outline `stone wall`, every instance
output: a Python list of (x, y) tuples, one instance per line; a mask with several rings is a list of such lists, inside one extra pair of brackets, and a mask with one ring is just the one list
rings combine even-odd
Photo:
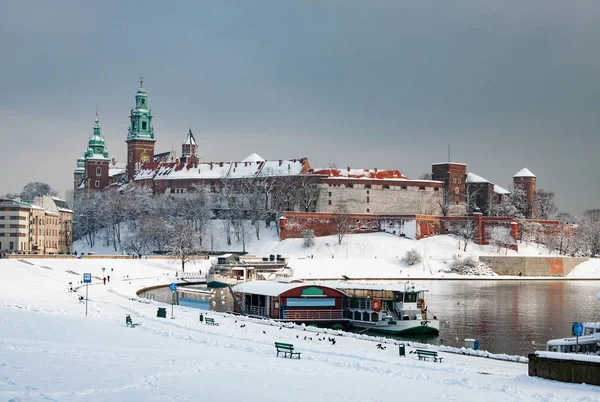
[(316, 206), (316, 212), (333, 213), (342, 205), (348, 213), (356, 214), (393, 215), (413, 215), (417, 214), (430, 215), (441, 215), (441, 209), (438, 201), (441, 201), (441, 183), (435, 182), (411, 183), (407, 181), (387, 184), (345, 183), (339, 179), (332, 183), (322, 183), (318, 185), (319, 194)]
[(590, 361), (568, 360), (549, 358), (539, 356), (531, 353), (528, 357), (528, 375), (553, 380), (564, 382), (592, 384), (593, 385), (600, 385), (600, 363)]
[(489, 266), (497, 275), (532, 276), (546, 276), (563, 277), (567, 275), (579, 264), (588, 260), (588, 258), (558, 257), (496, 256), (482, 256), (478, 259)]

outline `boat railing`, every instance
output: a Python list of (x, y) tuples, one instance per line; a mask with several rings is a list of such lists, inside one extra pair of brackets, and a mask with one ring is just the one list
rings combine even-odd
[(340, 310), (286, 310), (283, 315), (283, 319), (288, 320), (339, 320), (343, 318), (343, 312)]
[(267, 316), (265, 307), (253, 306), (246, 306), (246, 313), (250, 315), (265, 316)]

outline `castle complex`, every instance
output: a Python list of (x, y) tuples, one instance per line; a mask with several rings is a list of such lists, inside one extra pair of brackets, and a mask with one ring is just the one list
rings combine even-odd
[[(213, 162), (201, 160), (198, 150), (198, 144), (190, 128), (181, 146), (181, 154), (173, 152), (155, 153), (155, 135), (152, 123), (153, 115), (142, 80), (135, 96), (135, 105), (130, 112), (130, 122), (127, 133), (127, 161), (125, 167), (110, 158), (101, 131), (97, 112), (93, 131), (83, 157), (78, 159), (74, 175), (74, 186), (76, 193), (86, 191), (100, 191), (110, 187), (134, 184), (150, 188), (154, 194), (182, 194), (195, 191), (202, 186), (218, 205), (223, 186), (241, 187), (241, 183), (248, 180), (260, 180), (272, 183), (271, 189), (278, 189), (279, 195), (273, 191), (265, 195), (270, 208), (280, 211), (288, 211), (377, 215), (398, 215), (463, 216), (470, 212), (468, 203), (486, 216), (490, 202), (498, 201), (510, 192), (477, 175), (467, 172), (465, 164), (451, 162), (433, 163), (431, 180), (411, 180), (397, 170), (320, 168), (312, 168), (307, 157), (273, 160), (266, 160), (254, 153), (241, 161)], [(535, 175), (525, 168), (513, 177), (513, 183), (523, 188), (532, 204), (535, 191)], [(528, 219), (534, 217), (535, 211), (531, 207), (527, 212)], [(244, 206), (244, 197), (239, 197), (238, 205)]]

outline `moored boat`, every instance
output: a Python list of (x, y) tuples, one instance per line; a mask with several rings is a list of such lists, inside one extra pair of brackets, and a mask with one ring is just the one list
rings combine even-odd
[(389, 334), (439, 334), (439, 322), (436, 316), (429, 312), (425, 300), (425, 294), (428, 290), (413, 283), (387, 284), (373, 284), (346, 282), (327, 283), (328, 285), (342, 291), (345, 295), (343, 307), (343, 316), (355, 327), (367, 329), (371, 331)]
[[(576, 333), (580, 330), (581, 336), (577, 336), (548, 340), (546, 350), (551, 352), (570, 353), (600, 354), (600, 322), (583, 322), (585, 323), (577, 323), (574, 325), (573, 332)], [(574, 327), (578, 324), (582, 327), (578, 329)]]

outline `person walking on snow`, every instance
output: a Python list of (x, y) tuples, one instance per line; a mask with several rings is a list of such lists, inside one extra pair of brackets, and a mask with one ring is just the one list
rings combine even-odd
[(103, 279), (104, 285), (106, 285), (106, 281), (107, 279), (105, 276)]
[(107, 281), (110, 282), (110, 275), (107, 275)]

